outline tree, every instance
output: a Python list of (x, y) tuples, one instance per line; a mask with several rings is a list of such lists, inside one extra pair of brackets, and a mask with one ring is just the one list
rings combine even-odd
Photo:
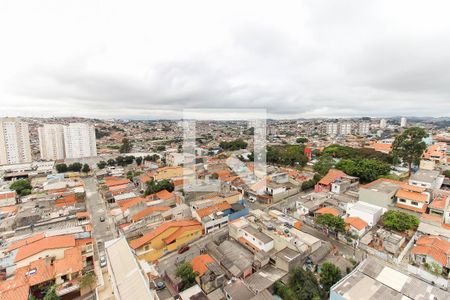
[(342, 278), (341, 272), (339, 268), (332, 263), (327, 261), (325, 262), (324, 262), (320, 269), (320, 282), (323, 287), (324, 291), (329, 291), (332, 286), (338, 281)]
[(88, 164), (84, 164), (82, 168), (82, 172), (87, 173), (91, 172), (89, 171), (91, 170), (89, 165)]
[(308, 160), (304, 152), (304, 145), (284, 145), (282, 146), (273, 146), (267, 147), (267, 162), (276, 164), (281, 165), (299, 166), (301, 167), (305, 166)]
[(160, 151), (158, 152), (162, 151), (165, 151), (166, 149), (167, 148), (163, 145), (158, 145), (156, 149), (156, 151)]
[(334, 166), (334, 160), (331, 156), (327, 155), (323, 155), (325, 156), (321, 156), (315, 164), (314, 163), (313, 169), (318, 173), (323, 176), (327, 174), (330, 169)]
[(109, 159), (107, 162), (108, 165), (111, 166), (115, 166), (116, 165), (116, 161), (113, 159)]
[(68, 171), (76, 172), (80, 172), (83, 166), (81, 163), (77, 162), (73, 163), (68, 166)]
[(411, 174), (412, 166), (419, 164), (421, 157), (423, 153), (426, 149), (426, 145), (423, 139), (429, 136), (423, 128), (416, 127), (412, 127), (407, 129), (402, 133), (396, 137), (392, 147), (392, 152), (394, 157), (397, 161), (400, 160), (408, 165), (410, 175)]
[(443, 172), (443, 175), (448, 178), (450, 178), (450, 170), (447, 170)]
[(107, 163), (108, 162), (103, 161), (99, 161), (101, 162), (97, 163), (97, 167), (100, 169), (104, 169), (106, 167)]
[(56, 285), (51, 285), (47, 290), (45, 296), (44, 294), (43, 300), (59, 300), (60, 298), (56, 293)]
[(165, 179), (160, 181), (152, 180), (147, 182), (147, 188), (144, 194), (145, 196), (156, 193), (163, 190), (167, 190), (167, 191), (171, 192), (174, 190), (174, 186), (172, 182), (169, 180)]
[(122, 144), (119, 150), (120, 153), (127, 153), (131, 152), (133, 146), (129, 139), (128, 138), (124, 138), (122, 141)]
[(138, 157), (135, 159), (137, 166), (140, 166), (142, 164), (143, 158), (142, 157)]
[(198, 273), (193, 271), (191, 264), (188, 262), (184, 262), (177, 266), (176, 271), (176, 276), (182, 280), (182, 290), (184, 290), (188, 288), (193, 286), (195, 283), (195, 279), (197, 275), (198, 277)]
[(308, 139), (305, 137), (300, 137), (296, 139), (297, 144), (298, 143), (303, 143), (301, 144), (306, 143), (308, 142)]
[(64, 164), (58, 164), (56, 165), (56, 169), (58, 173), (64, 173), (68, 171), (68, 169), (67, 165), (63, 163)]
[(390, 210), (383, 215), (383, 222), (384, 226), (388, 229), (397, 231), (402, 232), (416, 228), (419, 224), (419, 221), (417, 217), (404, 212), (399, 211), (395, 210)]
[(32, 187), (29, 180), (25, 179), (21, 179), (14, 182), (10, 185), (10, 189), (13, 190), (15, 190), (18, 195), (21, 196), (25, 196), (31, 194)]
[(316, 217), (316, 223), (322, 225), (326, 227), (331, 231), (336, 232), (344, 232), (345, 230), (345, 223), (343, 219), (341, 217), (332, 215), (333, 214), (321, 214)]
[(350, 159), (343, 159), (336, 164), (336, 168), (344, 172), (349, 175), (359, 177), (361, 182), (362, 183), (366, 183), (371, 182), (379, 178), (380, 176), (389, 174), (390, 170), (390, 166), (385, 162), (373, 159), (358, 159), (354, 160)]
[(317, 298), (322, 296), (322, 292), (316, 278), (312, 272), (308, 270), (305, 270), (301, 268), (295, 268), (291, 273), (288, 284), (289, 288), (292, 292), (293, 298), (291, 299), (298, 300), (308, 300)]
[(87, 272), (89, 273), (85, 273), (78, 281), (80, 288), (87, 288), (92, 289), (92, 286), (95, 282), (95, 276), (93, 272)]
[(236, 139), (236, 140), (228, 142), (226, 141), (221, 142), (219, 145), (223, 150), (233, 151), (241, 149), (246, 149), (248, 144), (242, 139)]

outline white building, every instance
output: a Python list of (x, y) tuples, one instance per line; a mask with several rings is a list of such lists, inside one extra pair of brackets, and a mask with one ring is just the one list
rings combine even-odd
[(364, 202), (360, 201), (357, 201), (352, 207), (348, 209), (347, 214), (351, 217), (357, 217), (361, 219), (366, 222), (369, 226), (373, 226), (378, 223), (379, 220), (383, 214), (383, 208)]
[(343, 122), (339, 124), (339, 134), (342, 135), (349, 135), (351, 134), (351, 130), (352, 124), (349, 122)]
[(360, 135), (367, 135), (369, 133), (370, 129), (370, 123), (368, 122), (362, 122), (360, 123), (359, 124), (358, 131)]
[(400, 126), (402, 127), (406, 127), (407, 125), (407, 119), (406, 117), (402, 117), (400, 121)]
[(0, 165), (25, 163), (32, 161), (28, 124), (15, 118), (0, 118)]
[(386, 119), (382, 119), (381, 118), (379, 127), (382, 129), (386, 128), (387, 127), (387, 123)]
[(84, 123), (72, 123), (64, 127), (64, 143), (66, 158), (74, 158), (93, 157), (97, 156), (96, 141), (95, 134), (95, 130), (94, 126)]
[(64, 137), (64, 126), (57, 124), (44, 124), (44, 126), (38, 128), (38, 131), (40, 147), (41, 159), (46, 160), (60, 160), (65, 158)]
[(338, 124), (336, 123), (327, 123), (326, 126), (325, 130), (327, 135), (334, 136), (338, 134)]

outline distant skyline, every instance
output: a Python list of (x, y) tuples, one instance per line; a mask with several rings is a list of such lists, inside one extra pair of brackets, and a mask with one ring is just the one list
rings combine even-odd
[(0, 33), (2, 40), (0, 55), (0, 116), (116, 118), (125, 119), (181, 119), (183, 108), (250, 108), (267, 109), (268, 117), (275, 119), (413, 116), (450, 117), (450, 17), (450, 1), (323, 1), (317, 0), (295, 1), (137, 1), (132, 3), (120, 1), (32, 1), (18, 0), (2, 2), (0, 6)]

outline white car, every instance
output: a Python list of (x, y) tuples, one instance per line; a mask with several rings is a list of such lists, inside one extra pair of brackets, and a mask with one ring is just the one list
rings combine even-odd
[(100, 259), (100, 266), (101, 268), (106, 267), (107, 263), (106, 257), (105, 256), (101, 256)]

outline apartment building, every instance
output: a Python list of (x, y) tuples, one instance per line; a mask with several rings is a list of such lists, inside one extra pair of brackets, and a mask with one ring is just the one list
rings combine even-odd
[(24, 163), (32, 161), (29, 133), (28, 124), (16, 118), (0, 118), (0, 165)]
[(358, 131), (359, 135), (367, 135), (369, 133), (370, 129), (370, 123), (368, 122), (363, 122), (359, 123), (358, 127)]
[(70, 123), (69, 125), (64, 127), (64, 143), (66, 158), (74, 158), (93, 157), (97, 156), (95, 132), (94, 126), (84, 123)]
[(352, 124), (349, 122), (341, 122), (343, 123), (339, 123), (339, 134), (342, 135), (350, 135), (352, 130)]
[(39, 143), (41, 159), (46, 160), (60, 160), (65, 158), (64, 135), (64, 129), (63, 125), (57, 124), (44, 124), (44, 126), (38, 128)]
[(325, 131), (327, 135), (334, 136), (338, 134), (338, 124), (336, 123), (327, 123), (325, 126)]
[(402, 127), (406, 127), (407, 125), (407, 119), (406, 117), (402, 117), (400, 121), (400, 126)]
[(385, 129), (387, 126), (387, 120), (385, 119), (381, 119), (380, 122), (379, 126), (381, 130), (382, 129)]

